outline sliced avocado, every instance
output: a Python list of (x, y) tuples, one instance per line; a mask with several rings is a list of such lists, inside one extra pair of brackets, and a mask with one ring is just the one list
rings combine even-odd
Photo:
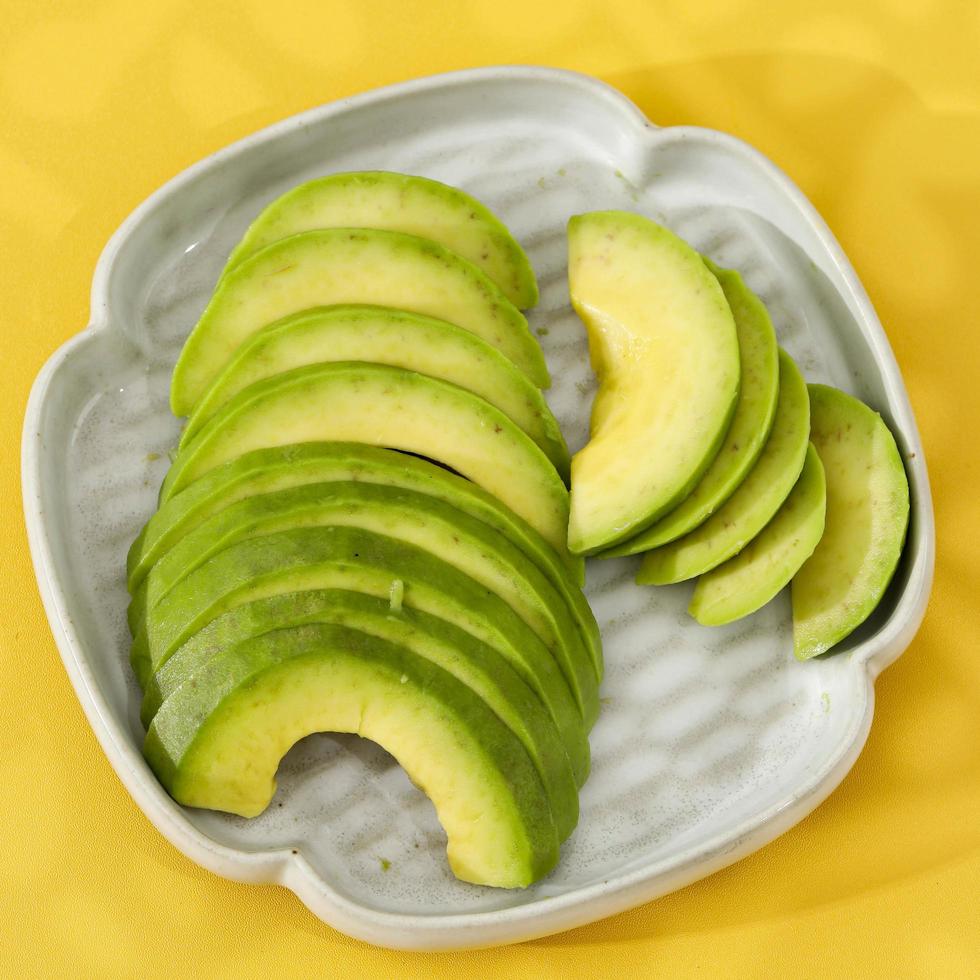
[(863, 623), (878, 605), (899, 563), (909, 521), (909, 486), (902, 459), (892, 434), (879, 414), (852, 396), (826, 385), (810, 384), (811, 438), (825, 467), (827, 490), (826, 527), (818, 546), (794, 578), (791, 586), (795, 655), (802, 660), (824, 653)]
[(702, 523), (736, 490), (759, 456), (771, 430), (778, 394), (779, 372), (776, 337), (769, 315), (761, 301), (747, 288), (737, 272), (721, 269), (705, 258), (705, 264), (718, 280), (733, 314), (738, 338), (741, 374), (740, 391), (734, 414), (721, 447), (712, 462), (690, 494), (664, 516), (638, 535), (602, 553), (601, 558), (640, 553), (655, 548), (681, 537)]
[(402, 582), (402, 605), (434, 615), (465, 630), (500, 652), (543, 702), (557, 726), (580, 785), (589, 771), (589, 748), (582, 714), (555, 659), (537, 636), (503, 600), (456, 569), (420, 549), (374, 533), (348, 527), (305, 527), (243, 541), (222, 551), (184, 579), (161, 600), (148, 617), (147, 628), (135, 635), (130, 659), (142, 687), (183, 643), (226, 611), (257, 599), (289, 592), (339, 588), (387, 598), (394, 582)]
[(529, 331), (526, 320), (491, 280), (469, 262), (433, 241), (389, 231), (349, 228), (306, 231), (269, 245), (242, 262), (221, 279), (205, 311), (187, 339), (174, 371), (171, 387), (171, 408), (177, 416), (190, 414), (206, 390), (245, 340), (263, 327), (290, 314), (316, 306), (361, 303), (404, 309), (449, 321), (482, 337), (514, 362), (535, 384), (546, 388), (550, 382), (542, 352)]
[(414, 545), (448, 563), (502, 598), (538, 635), (555, 657), (585, 717), (591, 721), (598, 715), (597, 665), (593, 665), (585, 636), (579, 632), (568, 605), (535, 564), (499, 532), (446, 503), (414, 491), (357, 481), (307, 485), (251, 497), (228, 507), (201, 524), (156, 564), (132, 600), (130, 624), (135, 634), (142, 626), (148, 609), (152, 610), (175, 586), (214, 555), (240, 541), (294, 528), (320, 526), (349, 526), (368, 530)]
[(699, 577), (688, 611), (701, 625), (720, 626), (749, 615), (770, 601), (787, 585), (818, 544), (824, 528), (826, 500), (826, 488), (823, 468), (812, 443), (808, 448), (803, 469), (792, 491), (772, 519), (756, 537), (735, 556)]
[(304, 311), (267, 326), (246, 341), (201, 398), (183, 433), (180, 446), (185, 447), (222, 405), (249, 385), (285, 371), (320, 362), (361, 361), (392, 365), (446, 380), (479, 395), (506, 414), (538, 444), (567, 483), (569, 467), (568, 450), (557, 423), (539, 389), (500, 352), (473, 333), (443, 321), (413, 313), (379, 307), (341, 306)]
[(178, 455), (161, 488), (161, 503), (219, 464), (255, 449), (314, 440), (358, 441), (416, 453), (443, 463), (486, 489), (531, 524), (555, 548), (564, 550), (569, 496), (555, 468), (534, 442), (501, 412), (477, 396), (446, 382), (395, 367), (362, 363), (341, 362), (304, 367), (255, 383), (230, 400)]
[(496, 283), (513, 304), (522, 310), (534, 306), (538, 298), (537, 282), (527, 256), (502, 222), (477, 200), (458, 189), (427, 178), (379, 171), (332, 174), (297, 186), (268, 205), (253, 222), (229, 257), (226, 272), (266, 245), (300, 232), (322, 228), (343, 227), (385, 229), (433, 239), (477, 266)]
[(734, 319), (721, 287), (697, 253), (670, 231), (639, 215), (612, 211), (578, 215), (569, 221), (569, 281), (572, 303), (587, 328), (592, 363), (600, 385), (592, 407), (590, 442), (573, 457), (568, 547), (575, 553), (591, 554), (634, 536), (677, 505), (691, 491), (715, 457), (730, 422), (739, 391), (739, 352)]
[(500, 887), (524, 887), (549, 872), (558, 860), (558, 841), (554, 819), (541, 781), (522, 743), (477, 694), (437, 664), (395, 644), (343, 627), (318, 624), (296, 627), (251, 639), (213, 660), (200, 676), (174, 692), (157, 712), (144, 743), (144, 754), (165, 788), (182, 805), (222, 810), (250, 818), (264, 811), (274, 795), (276, 769), (289, 747), (315, 731), (351, 732), (376, 742), (393, 755), (415, 784), (431, 798), (448, 839), (447, 855), (453, 872), (463, 880)]
[[(182, 684), (197, 679), (209, 661), (244, 641), (269, 632), (309, 623), (326, 623), (344, 626), (392, 642), (438, 664), (478, 694), (518, 738), (528, 753), (547, 792), (560, 840), (567, 838), (578, 819), (578, 787), (554, 723), (536, 695), (500, 654), (468, 633), (439, 618), (405, 607), (393, 615), (390, 601), (346, 590), (323, 590), (274, 596), (230, 610), (184, 644), (149, 681), (142, 707), (142, 721), (148, 727), (161, 703)], [(222, 643), (215, 649), (215, 638), (220, 635)]]
[(779, 349), (779, 393), (774, 423), (761, 455), (739, 487), (710, 518), (685, 536), (646, 554), (636, 579), (639, 584), (665, 584), (686, 580), (708, 571), (735, 555), (765, 527), (788, 496), (801, 472), (807, 452), (810, 418), (806, 384), (796, 365), (786, 352)]
[(586, 637), (593, 661), (602, 666), (601, 638), (595, 618), (579, 586), (583, 583), (583, 559), (556, 552), (533, 528), (480, 487), (428, 461), (391, 450), (351, 443), (305, 443), (254, 451), (215, 468), (169, 500), (148, 522), (132, 547), (128, 556), (129, 590), (134, 593), (153, 564), (211, 515), (247, 497), (313, 483), (355, 480), (412, 489), (455, 506), (503, 534), (535, 563), (569, 604), (581, 633)]

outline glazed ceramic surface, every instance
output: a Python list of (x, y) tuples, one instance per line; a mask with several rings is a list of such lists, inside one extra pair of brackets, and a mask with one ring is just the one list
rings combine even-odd
[[(543, 68), (492, 68), (438, 76), (343, 100), (284, 121), (211, 156), (165, 185), (128, 219), (109, 243), (95, 272), (90, 325), (53, 356), (35, 383), (25, 424), (23, 470), (27, 524), (41, 592), (64, 663), (98, 738), (126, 787), (159, 830), (191, 859), (228, 878), (286, 884), (324, 921), (356, 937), (395, 948), (436, 949), (512, 942), (580, 925), (666, 893), (753, 852), (806, 815), (841, 781), (861, 750), (871, 722), (874, 677), (907, 647), (923, 615), (932, 577), (934, 530), (927, 474), (915, 422), (889, 344), (850, 265), (821, 219), (787, 178), (749, 146), (727, 135), (691, 127), (657, 128), (623, 96), (592, 78)], [(800, 665), (793, 659), (788, 595), (726, 628), (701, 628), (685, 612), (692, 584), (653, 589), (632, 584), (639, 559), (588, 562), (588, 594), (602, 628), (607, 666), (600, 718), (592, 734), (593, 772), (582, 793), (582, 819), (551, 876), (522, 892), (462, 885), (449, 872), (435, 810), (385, 751), (353, 736), (316, 735), (296, 745), (281, 765), (278, 794), (266, 812), (253, 821), (177, 806), (160, 787), (140, 755), (139, 693), (127, 660), (125, 552), (154, 505), (180, 425), (168, 412), (169, 372), (232, 247), (264, 204), (299, 182), (328, 172), (384, 168), (433, 177), (472, 192), (500, 215), (527, 249), (541, 283), (541, 304), (529, 315), (555, 380), (548, 397), (573, 450), (584, 444), (594, 383), (583, 328), (569, 308), (564, 227), (570, 214), (619, 207), (662, 221), (719, 264), (738, 269), (771, 311), (779, 338), (810, 380), (838, 385), (879, 410), (897, 436), (912, 488), (912, 519), (905, 556), (881, 608), (833, 655)]]

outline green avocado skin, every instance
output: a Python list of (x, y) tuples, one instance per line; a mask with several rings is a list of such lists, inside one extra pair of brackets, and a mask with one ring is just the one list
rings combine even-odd
[[(312, 624), (256, 637), (214, 658), (196, 681), (178, 688), (163, 705), (151, 725), (144, 744), (144, 754), (165, 787), (177, 801), (253, 815), (271, 801), (277, 760), (215, 756), (212, 746), (225, 729), (245, 730), (268, 745), (264, 732), (288, 733), (292, 742), (315, 731), (339, 730), (328, 715), (316, 710), (311, 718), (296, 718), (278, 694), (297, 680), (359, 704), (361, 717), (384, 714), (392, 697), (407, 701), (423, 728), (429, 719), (430, 742), (412, 746), (419, 736), (404, 730), (383, 744), (411, 773), (421, 751), (431, 767), (441, 765), (439, 741), (431, 741), (431, 731), (456, 732), (465, 748), (453, 747), (455, 756), (465, 755), (479, 781), (489, 787), (495, 811), (489, 818), (503, 837), (477, 857), (491, 862), (490, 884), (506, 887), (525, 886), (550, 871), (558, 860), (558, 839), (548, 799), (534, 766), (519, 740), (475, 693), (437, 664), (393, 643), (339, 626)], [(456, 843), (450, 836), (450, 859), (469, 867), (468, 842)], [(370, 721), (340, 727), (373, 736)], [(437, 811), (453, 802), (433, 797)], [(249, 797), (248, 812), (243, 812), (238, 799)], [(342, 677), (340, 692), (335, 688), (332, 676)]]
[(152, 673), (162, 667), (172, 654), (197, 632), (226, 611), (253, 600), (281, 593), (338, 586), (337, 581), (351, 582), (339, 587), (386, 596), (393, 582), (404, 582), (404, 606), (419, 606), (473, 633), (502, 653), (544, 703), (560, 731), (579, 784), (584, 781), (589, 767), (588, 724), (551, 652), (519, 616), (493, 592), (424, 550), (376, 533), (350, 527), (303, 527), (242, 541), (220, 552), (177, 584), (148, 615), (146, 629), (135, 635), (130, 660), (143, 687)]
[(362, 593), (335, 589), (276, 595), (240, 606), (220, 616), (188, 641), (148, 681), (141, 712), (142, 723), (148, 728), (161, 704), (181, 685), (194, 679), (216, 657), (243, 642), (269, 632), (312, 623), (328, 623), (347, 627), (393, 642), (442, 665), (479, 694), (521, 740), (547, 790), (561, 841), (570, 834), (578, 819), (578, 796), (575, 778), (556, 727), (535, 694), (498, 652), (458, 627), (435, 616), (404, 606), (394, 612), (390, 601)]
[(139, 631), (147, 614), (177, 583), (215, 554), (238, 541), (296, 527), (336, 524), (374, 529), (414, 544), (455, 566), (498, 594), (529, 624), (555, 655), (587, 719), (598, 715), (598, 685), (587, 636), (579, 632), (569, 606), (534, 563), (500, 533), (446, 503), (414, 491), (357, 481), (307, 485), (248, 498), (232, 505), (205, 521), (158, 562), (132, 599), (130, 623), (134, 633)]

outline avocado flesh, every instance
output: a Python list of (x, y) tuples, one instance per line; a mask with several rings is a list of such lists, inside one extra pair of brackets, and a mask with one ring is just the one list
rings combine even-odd
[(779, 368), (775, 333), (764, 305), (745, 285), (737, 271), (723, 270), (704, 258), (705, 263), (721, 286), (734, 317), (739, 347), (741, 378), (739, 395), (734, 414), (720, 449), (694, 489), (674, 508), (648, 528), (622, 544), (602, 552), (601, 557), (628, 555), (650, 550), (677, 539), (701, 524), (736, 490), (759, 456), (771, 430), (778, 394)]
[(295, 528), (321, 526), (353, 526), (411, 544), (448, 563), (500, 597), (530, 626), (555, 657), (585, 717), (593, 721), (598, 713), (597, 673), (584, 637), (580, 634), (567, 604), (535, 564), (498, 532), (444, 502), (413, 491), (359, 482), (306, 485), (237, 502), (203, 523), (157, 563), (132, 600), (130, 624), (135, 634), (144, 624), (146, 615), (178, 584), (215, 554), (240, 541)]
[(135, 594), (151, 567), (204, 521), (240, 500), (313, 483), (353, 480), (414, 490), (460, 509), (503, 534), (538, 566), (568, 604), (579, 630), (586, 641), (600, 681), (603, 670), (601, 638), (595, 617), (580, 587), (583, 581), (582, 558), (559, 554), (533, 528), (480, 487), (428, 461), (391, 450), (351, 443), (307, 443), (254, 451), (214, 469), (169, 500), (147, 523), (132, 547), (127, 560), (130, 592)]
[(773, 426), (762, 452), (753, 467), (738, 488), (710, 518), (685, 536), (647, 553), (636, 578), (638, 584), (669, 584), (701, 575), (735, 555), (765, 527), (790, 493), (802, 470), (807, 451), (810, 419), (809, 406), (805, 381), (789, 355), (779, 349), (779, 393)]
[(587, 328), (592, 363), (600, 385), (592, 407), (589, 443), (573, 457), (568, 545), (574, 553), (593, 554), (638, 534), (680, 502), (697, 483), (717, 453), (734, 411), (739, 389), (739, 353), (734, 320), (721, 286), (695, 251), (668, 230), (640, 216), (623, 212), (597, 212), (573, 217), (569, 223), (569, 281), (572, 304)]
[(149, 681), (140, 716), (147, 728), (162, 703), (181, 685), (198, 677), (211, 660), (244, 641), (269, 632), (310, 623), (327, 623), (346, 627), (392, 642), (438, 664), (480, 696), (521, 742), (531, 759), (548, 795), (560, 840), (567, 838), (578, 820), (578, 793), (574, 775), (554, 723), (536, 695), (500, 654), (468, 633), (439, 618), (405, 607), (393, 613), (390, 601), (345, 590), (322, 590), (269, 597), (228, 611), (182, 646)]
[(344, 227), (384, 229), (432, 239), (471, 262), (493, 280), (516, 307), (527, 310), (539, 300), (536, 280), (527, 256), (501, 221), (476, 199), (458, 189), (427, 178), (377, 171), (333, 174), (297, 186), (268, 205), (253, 222), (229, 257), (225, 274), (261, 248), (297, 233), (321, 228)]
[(826, 526), (818, 546), (793, 579), (791, 587), (795, 654), (801, 661), (825, 652), (862, 624), (878, 605), (899, 563), (909, 521), (909, 486), (903, 463), (893, 435), (879, 415), (857, 399), (827, 385), (810, 384), (811, 438), (825, 468), (827, 489)]
[(803, 469), (793, 489), (774, 517), (754, 539), (735, 556), (700, 577), (695, 588), (688, 611), (701, 625), (720, 626), (747, 616), (765, 605), (785, 587), (817, 546), (824, 529), (826, 501), (826, 487), (823, 468), (812, 444), (808, 448)]
[(444, 619), (499, 651), (542, 701), (558, 728), (579, 784), (586, 778), (589, 766), (589, 749), (583, 716), (555, 659), (534, 632), (498, 597), (453, 567), (418, 548), (375, 533), (349, 527), (306, 527), (245, 540), (219, 553), (180, 582), (150, 613), (145, 629), (135, 635), (130, 658), (141, 686), (145, 688), (150, 675), (159, 670), (176, 650), (224, 612), (255, 600), (284, 593), (338, 588), (388, 598), (394, 582), (403, 582), (403, 605)]
[(304, 311), (264, 328), (245, 342), (200, 400), (181, 437), (180, 448), (187, 446), (203, 426), (226, 402), (253, 383), (299, 367), (325, 362), (358, 361), (386, 364), (439, 378), (471, 391), (499, 409), (532, 438), (567, 482), (570, 462), (567, 446), (541, 391), (501, 353), (474, 334), (446, 322), (408, 312), (375, 307), (341, 306)]
[(300, 368), (253, 384), (227, 403), (176, 458), (161, 487), (161, 503), (216, 466), (252, 450), (300, 442), (323, 440), (361, 442), (417, 453), (444, 464), (483, 487), (534, 527), (554, 548), (565, 549), (569, 494), (552, 464), (531, 439), (500, 411), (466, 390), (436, 379), (385, 365), (342, 362)]
[(349, 228), (304, 232), (273, 243), (243, 261), (220, 280), (210, 302), (188, 338), (175, 367), (171, 385), (171, 408), (176, 416), (189, 415), (203, 394), (245, 340), (263, 327), (290, 314), (318, 306), (359, 303), (403, 309), (440, 318), (477, 334), (503, 353), (538, 386), (547, 387), (550, 381), (542, 352), (529, 331), (526, 320), (492, 281), (469, 262), (435, 242), (396, 232)]
[(479, 696), (438, 665), (395, 644), (338, 626), (308, 625), (257, 637), (214, 659), (202, 674), (173, 693), (157, 712), (144, 743), (144, 754), (167, 791), (182, 805), (217, 809), (247, 817), (262, 813), (274, 796), (277, 765), (293, 743), (314, 732), (350, 732), (376, 742), (394, 756), (415, 784), (431, 799), (448, 838), (447, 856), (454, 875), (466, 881), (499, 887), (524, 887), (549, 872), (558, 860), (558, 838), (547, 796), (531, 760), (520, 741)]

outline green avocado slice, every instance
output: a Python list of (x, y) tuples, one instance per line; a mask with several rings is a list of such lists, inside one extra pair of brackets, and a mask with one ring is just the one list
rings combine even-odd
[(588, 332), (590, 355), (599, 384), (592, 408), (589, 442), (573, 457), (568, 545), (573, 553), (594, 554), (635, 536), (676, 506), (695, 486), (719, 451), (737, 402), (740, 375), (739, 352), (734, 319), (721, 287), (695, 250), (664, 227), (636, 214), (609, 210), (574, 216), (568, 226), (569, 284), (572, 303)]
[(162, 703), (183, 684), (197, 679), (213, 659), (246, 640), (269, 632), (309, 623), (329, 623), (354, 629), (397, 644), (438, 664), (477, 693), (519, 739), (532, 760), (549, 797), (560, 841), (568, 837), (578, 820), (578, 787), (555, 725), (538, 698), (500, 654), (465, 631), (440, 618), (403, 606), (394, 611), (391, 601), (345, 590), (322, 590), (273, 596), (240, 606), (220, 616), (182, 646), (149, 681), (140, 714), (147, 728)]
[(447, 856), (453, 872), (462, 880), (499, 887), (524, 887), (548, 873), (558, 861), (558, 838), (548, 799), (532, 762), (519, 740), (477, 694), (439, 665), (397, 645), (354, 630), (319, 624), (285, 629), (249, 640), (214, 659), (200, 676), (175, 691), (156, 714), (144, 743), (144, 754), (167, 791), (182, 805), (217, 809), (247, 817), (262, 813), (274, 795), (276, 769), (289, 747), (315, 731), (350, 732), (374, 741), (390, 752), (433, 803), (448, 838)]
[(299, 185), (269, 204), (255, 219), (228, 259), (226, 273), (263, 247), (297, 233), (320, 228), (343, 227), (387, 229), (435, 240), (481, 269), (520, 310), (535, 306), (539, 293), (529, 259), (503, 223), (478, 200), (456, 188), (427, 178), (380, 171), (331, 174)]
[(200, 525), (156, 564), (131, 602), (130, 624), (135, 634), (142, 626), (146, 616), (175, 586), (214, 555), (240, 541), (294, 528), (318, 526), (351, 526), (381, 534), (414, 545), (448, 563), (503, 599), (538, 635), (555, 657), (585, 717), (593, 720), (598, 714), (597, 668), (593, 665), (585, 639), (579, 632), (568, 605), (536, 565), (500, 533), (454, 507), (415, 491), (357, 481), (307, 485), (252, 497), (229, 506)]
[(812, 443), (808, 448), (803, 469), (793, 489), (776, 514), (760, 533), (734, 557), (712, 569), (698, 579), (688, 611), (701, 625), (720, 626), (749, 615), (770, 601), (787, 585), (818, 544), (824, 529), (826, 500), (825, 473)]
[(268, 245), (240, 263), (220, 280), (210, 302), (187, 340), (176, 365), (171, 383), (171, 408), (176, 416), (188, 415), (242, 343), (261, 328), (288, 315), (317, 306), (360, 303), (404, 309), (442, 319), (474, 332), (502, 352), (539, 387), (547, 387), (550, 382), (544, 358), (522, 315), (487, 276), (469, 262), (435, 242), (397, 232), (355, 228), (339, 228), (303, 232)]
[(589, 768), (589, 751), (584, 718), (554, 657), (537, 636), (503, 600), (450, 565), (416, 547), (379, 534), (350, 527), (304, 527), (242, 541), (220, 552), (174, 587), (149, 614), (145, 629), (135, 635), (130, 656), (138, 679), (144, 688), (150, 675), (161, 668), (171, 655), (197, 632), (226, 611), (257, 599), (289, 592), (341, 588), (387, 598), (395, 584), (402, 583), (402, 604), (449, 621), (499, 651), (544, 703), (559, 730), (578, 782), (584, 781)]
[(826, 652), (864, 622), (879, 603), (897, 567), (905, 541), (910, 509), (908, 481), (896, 441), (879, 414), (852, 396), (826, 385), (810, 384), (811, 438), (825, 467), (827, 488), (826, 529), (816, 549), (794, 578), (791, 586), (795, 654), (801, 661)]
[(556, 470), (541, 450), (509, 418), (481, 398), (446, 382), (395, 367), (353, 361), (307, 366), (255, 383), (228, 402), (178, 455), (161, 488), (161, 503), (219, 464), (256, 449), (315, 440), (363, 442), (403, 450), (434, 459), (479, 484), (531, 524), (555, 549), (565, 549), (569, 494)]
[(803, 467), (808, 444), (810, 413), (805, 381), (790, 356), (779, 349), (779, 393), (774, 423), (762, 453), (740, 486), (710, 518), (685, 536), (647, 553), (636, 578), (639, 584), (666, 584), (689, 579), (708, 571), (735, 555), (765, 527), (775, 514), (792, 489)]
[(296, 314), (265, 327), (246, 341), (201, 398), (183, 433), (180, 444), (184, 448), (214, 414), (235, 395), (253, 383), (296, 368), (320, 362), (359, 361), (386, 364), (443, 379), (475, 393), (502, 411), (536, 442), (567, 483), (570, 461), (567, 446), (541, 391), (500, 352), (474, 334), (446, 322), (418, 314), (386, 308), (348, 305), (315, 309)]
[(614, 557), (647, 551), (679, 538), (704, 522), (738, 487), (758, 458), (768, 437), (774, 418), (779, 386), (779, 371), (776, 336), (769, 316), (763, 304), (745, 285), (737, 271), (723, 270), (704, 258), (706, 265), (719, 282), (734, 316), (739, 348), (741, 372), (740, 391), (733, 418), (718, 453), (691, 493), (661, 519), (625, 543), (602, 552), (599, 557)]

